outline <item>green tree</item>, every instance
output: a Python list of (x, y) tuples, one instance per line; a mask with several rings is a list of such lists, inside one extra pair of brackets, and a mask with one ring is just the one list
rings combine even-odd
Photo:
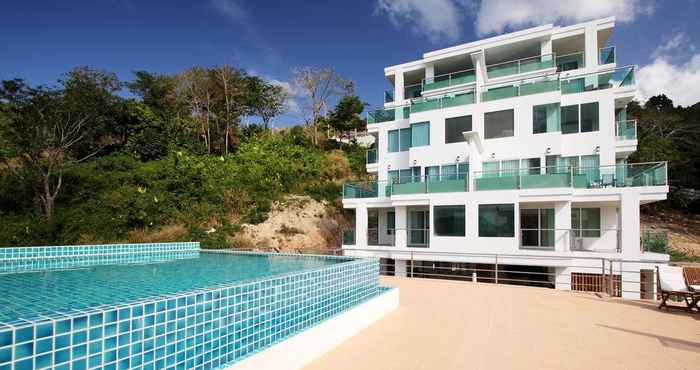
[(334, 109), (329, 114), (327, 120), (328, 125), (333, 129), (343, 133), (355, 130), (360, 130), (366, 127), (366, 121), (360, 116), (367, 104), (361, 101), (359, 97), (354, 95), (345, 95), (338, 103)]
[(288, 98), (288, 92), (281, 86), (272, 84), (256, 76), (251, 76), (249, 80), (249, 99), (250, 113), (259, 116), (262, 120), (264, 129), (268, 129), (272, 119), (277, 116), (285, 112), (286, 108), (286, 102)]

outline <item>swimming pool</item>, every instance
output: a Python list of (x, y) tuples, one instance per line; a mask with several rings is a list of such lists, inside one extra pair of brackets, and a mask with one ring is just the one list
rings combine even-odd
[(60, 369), (161, 369), (165, 368), (204, 369), (225, 367), (380, 294), (378, 282), (379, 266), (377, 260), (342, 257), (200, 251), (197, 243), (159, 244), (42, 248), (13, 248), (0, 252), (0, 356), (0, 370), (53, 368)]

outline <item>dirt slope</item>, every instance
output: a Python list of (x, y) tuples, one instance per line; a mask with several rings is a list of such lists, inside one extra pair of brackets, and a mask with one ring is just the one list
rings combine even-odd
[(669, 248), (687, 255), (692, 256), (700, 257), (700, 215), (686, 214), (671, 210), (655, 210), (651, 212), (642, 213), (641, 218), (642, 229), (651, 229), (668, 230), (669, 242)]

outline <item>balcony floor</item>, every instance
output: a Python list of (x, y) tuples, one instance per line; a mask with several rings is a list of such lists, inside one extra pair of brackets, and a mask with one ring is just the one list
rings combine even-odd
[(307, 370), (380, 369), (384, 370), (439, 369), (609, 369), (684, 369), (697, 368), (700, 363), (700, 313), (690, 314), (680, 311), (658, 311), (654, 302), (627, 301), (599, 298), (593, 295), (534, 288), (438, 280), (383, 277), (383, 284), (400, 287), (401, 304), (397, 310), (309, 365)]

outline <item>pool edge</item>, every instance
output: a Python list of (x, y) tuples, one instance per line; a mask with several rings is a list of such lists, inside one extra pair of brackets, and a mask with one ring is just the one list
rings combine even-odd
[(332, 350), (346, 340), (357, 334), (399, 307), (400, 296), (398, 287), (390, 289), (348, 310), (304, 330), (299, 333), (255, 354), (222, 369), (229, 370), (278, 370), (282, 369), (289, 370), (301, 369), (319, 357)]

